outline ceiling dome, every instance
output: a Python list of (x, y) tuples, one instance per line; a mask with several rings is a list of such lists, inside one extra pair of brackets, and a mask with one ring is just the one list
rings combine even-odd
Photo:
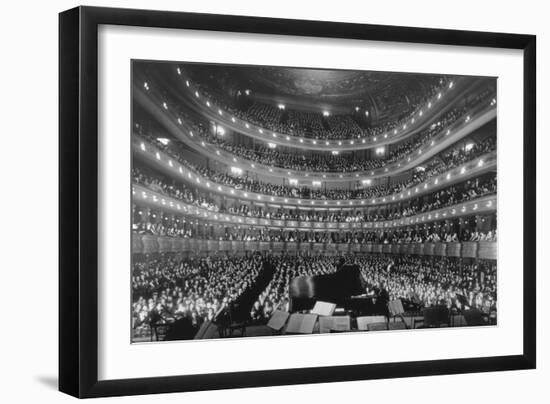
[(348, 114), (357, 107), (371, 112), (373, 119), (389, 120), (398, 117), (430, 92), (445, 76), (441, 74), (397, 73), (392, 72), (341, 70), (264, 66), (207, 64), (179, 64), (194, 81), (208, 88), (210, 93), (231, 96), (248, 89), (250, 97), (261, 102), (274, 104), (283, 103), (292, 108), (316, 111), (327, 108), (330, 112)]

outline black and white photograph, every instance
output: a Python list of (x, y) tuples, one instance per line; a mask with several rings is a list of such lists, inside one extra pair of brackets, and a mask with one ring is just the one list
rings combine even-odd
[(131, 334), (133, 343), (199, 339), (238, 338), (361, 332), (410, 332), (432, 328), (498, 326), (497, 199), (497, 78), (436, 73), (335, 70), (308, 68), (132, 60), (132, 171)]
[(378, 2), (327, 2), (211, 0), (197, 2), (96, 0), (87, 5), (67, 0), (52, 2), (8, 2), (3, 25), (3, 179), (2, 300), (5, 311), (1, 366), (3, 403), (74, 403), (76, 399), (107, 399), (114, 404), (288, 403), (330, 404), (351, 397), (370, 402), (461, 404), (465, 401), (505, 403), (548, 397), (550, 323), (544, 319), (550, 308), (550, 238), (549, 179), (550, 121), (544, 113), (549, 110), (550, 24), (542, 2), (463, 1), (447, 8), (434, 0)]

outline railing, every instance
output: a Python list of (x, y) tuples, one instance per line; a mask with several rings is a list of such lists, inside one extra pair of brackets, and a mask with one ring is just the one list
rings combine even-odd
[(413, 225), (429, 223), (434, 221), (457, 218), (464, 216), (476, 214), (486, 214), (496, 211), (497, 199), (495, 194), (485, 196), (447, 207), (402, 218), (382, 221), (348, 222), (314, 221), (285, 220), (250, 217), (228, 213), (222, 213), (208, 210), (158, 193), (138, 184), (133, 184), (132, 189), (134, 203), (148, 206), (179, 215), (183, 215), (201, 220), (229, 226), (236, 225), (242, 225), (256, 227), (263, 227), (298, 230), (320, 230), (331, 231), (369, 229), (382, 229), (395, 228)]
[(430, 243), (379, 244), (371, 243), (325, 243), (303, 242), (251, 241), (224, 241), (178, 238), (150, 235), (144, 235), (132, 233), (132, 253), (140, 253), (173, 252), (194, 255), (201, 255), (223, 253), (243, 255), (252, 252), (269, 252), (275, 254), (286, 253), (304, 253), (333, 255), (346, 254), (405, 254), (445, 257), (479, 258), (484, 259), (497, 259), (497, 242), (493, 241), (463, 242), (446, 243), (442, 242)]
[(324, 146), (344, 150), (360, 148), (373, 148), (400, 141), (417, 131), (429, 123), (435, 113), (441, 113), (441, 100), (450, 98), (452, 91), (451, 103), (446, 103), (444, 110), (462, 98), (478, 85), (479, 81), (463, 78), (455, 80), (453, 87), (444, 89), (436, 96), (412, 114), (408, 120), (401, 122), (399, 126), (377, 136), (362, 136), (359, 140), (354, 138), (340, 139), (316, 139), (312, 137), (293, 135), (277, 132), (236, 117), (232, 113), (217, 105), (216, 101), (202, 95), (200, 89), (195, 87), (189, 78), (184, 78), (186, 84), (183, 93), (184, 98), (188, 100), (190, 106), (204, 114), (209, 118), (233, 130), (259, 140), (268, 140), (284, 146), (293, 145), (294, 147), (318, 150), (324, 150)]
[(288, 205), (305, 205), (313, 207), (334, 208), (363, 206), (372, 206), (407, 200), (457, 183), (496, 169), (497, 165), (497, 152), (490, 152), (469, 161), (459, 166), (438, 175), (435, 175), (423, 182), (405, 189), (398, 193), (377, 197), (359, 199), (337, 200), (306, 199), (300, 198), (274, 196), (236, 189), (233, 187), (214, 183), (193, 170), (177, 162), (177, 160), (150, 143), (138, 135), (133, 135), (133, 148), (135, 156), (145, 159), (148, 163), (152, 163), (172, 177), (191, 183), (195, 186), (208, 192), (212, 192), (240, 199), (258, 202), (259, 201)]
[[(419, 164), (458, 141), (496, 117), (496, 107), (488, 102), (479, 104), (474, 107), (463, 117), (442, 130), (416, 149), (392, 162), (377, 168), (345, 173), (331, 172), (312, 172), (306, 169), (302, 170), (296, 170), (279, 167), (273, 167), (249, 160), (233, 154), (201, 140), (197, 135), (190, 136), (192, 132), (184, 121), (178, 118), (175, 112), (165, 108), (160, 100), (155, 98), (151, 93), (146, 94), (141, 88), (136, 87), (134, 92), (136, 100), (169, 129), (176, 137), (200, 153), (207, 152), (209, 156), (226, 164), (230, 164), (246, 170), (252, 170), (262, 172), (267, 175), (277, 175), (285, 177), (289, 175), (305, 179), (307, 174), (307, 181), (342, 181), (357, 180), (357, 177), (367, 177), (372, 179), (402, 172)], [(356, 146), (350, 145), (348, 150), (357, 150), (363, 148), (360, 143), (352, 140)], [(321, 150), (325, 152), (341, 149), (328, 146), (324, 146)]]

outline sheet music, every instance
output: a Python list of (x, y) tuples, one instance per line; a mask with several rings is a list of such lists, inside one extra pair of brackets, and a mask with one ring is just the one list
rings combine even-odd
[(295, 313), (291, 315), (286, 328), (286, 333), (312, 334), (317, 319), (317, 315), (313, 314), (305, 314)]
[(348, 316), (329, 316), (325, 317), (319, 317), (319, 325), (320, 333), (328, 333), (332, 330), (339, 331), (351, 331), (351, 318)]
[(279, 310), (276, 310), (273, 314), (268, 323), (267, 322), (267, 326), (275, 330), (281, 330), (284, 326), (290, 314), (287, 312)]
[(336, 304), (331, 303), (322, 301), (316, 301), (315, 305), (311, 311), (311, 314), (315, 314), (321, 316), (331, 316), (333, 315), (336, 308)]

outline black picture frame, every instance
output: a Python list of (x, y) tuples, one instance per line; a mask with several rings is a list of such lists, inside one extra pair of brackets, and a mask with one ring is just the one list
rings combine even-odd
[[(60, 13), (59, 19), (59, 253), (59, 390), (80, 398), (283, 385), (495, 371), (536, 368), (536, 167), (536, 36), (528, 35), (403, 27), (299, 20), (144, 10), (79, 7)], [(523, 121), (524, 170), (523, 207), (524, 230), (523, 237), (523, 353), (518, 355), (490, 357), (356, 365), (275, 370), (98, 381), (98, 283), (98, 121), (98, 28), (99, 24), (285, 35), (447, 45), (518, 49), (523, 51), (524, 68)]]

